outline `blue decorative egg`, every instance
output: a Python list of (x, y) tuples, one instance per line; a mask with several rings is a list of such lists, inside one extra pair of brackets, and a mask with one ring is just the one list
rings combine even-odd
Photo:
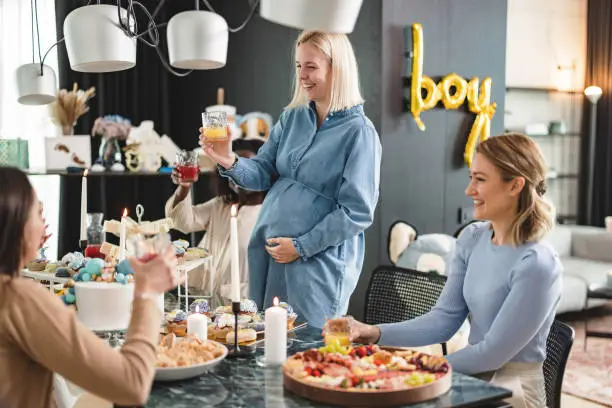
[(75, 295), (71, 293), (67, 293), (67, 294), (63, 296), (65, 304), (71, 304), (75, 303), (76, 299)]
[(127, 277), (122, 273), (117, 273), (117, 275), (115, 277), (116, 282), (124, 284), (125, 283), (127, 283)]
[(88, 260), (85, 266), (86, 269), (88, 273), (89, 273), (93, 276), (99, 276), (104, 266), (104, 262), (102, 259), (94, 258), (93, 258)]
[(81, 274), (80, 273), (80, 278), (83, 282), (87, 282), (91, 280), (91, 275), (89, 273), (85, 272)]
[(75, 289), (74, 287), (70, 287), (69, 289), (68, 287), (68, 292), (73, 295), (75, 295)]
[(131, 266), (127, 260), (124, 260), (117, 264), (115, 268), (118, 274), (128, 275), (132, 275), (133, 274), (133, 270)]

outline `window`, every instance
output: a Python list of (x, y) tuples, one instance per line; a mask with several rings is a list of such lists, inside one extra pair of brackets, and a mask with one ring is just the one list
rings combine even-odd
[[(48, 114), (48, 106), (25, 106), (17, 103), (17, 91), (15, 81), (15, 71), (20, 65), (32, 62), (32, 51), (31, 6), (28, 0), (0, 0), (0, 138), (23, 138), (29, 141), (29, 160), (31, 169), (44, 167), (45, 160), (44, 141), (45, 136), (55, 136), (57, 131)], [(31, 176), (32, 183), (39, 197), (45, 204), (45, 214), (53, 235), (49, 242), (47, 254), (51, 260), (57, 257), (57, 233), (59, 206), (59, 176)], [(43, 55), (56, 40), (55, 7), (54, 0), (37, 0), (41, 54)], [(57, 72), (57, 52), (55, 47), (48, 55), (44, 62)], [(35, 61), (39, 62), (38, 48), (35, 48)], [(33, 45), (37, 47), (36, 37)]]

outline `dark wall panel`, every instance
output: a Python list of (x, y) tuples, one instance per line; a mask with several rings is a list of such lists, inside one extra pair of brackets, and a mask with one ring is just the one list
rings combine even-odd
[[(410, 74), (410, 60), (404, 59), (404, 50), (413, 44), (405, 44), (403, 28), (417, 22), (423, 24), (424, 40), (424, 75), (436, 78), (455, 72), (466, 78), (491, 76), (493, 80), (493, 98), (498, 105), (491, 129), (492, 135), (503, 131), (507, 2), (483, 0), (386, 0), (382, 2), (381, 136), (383, 155), (381, 190), (381, 200), (375, 226), (379, 234), (378, 243), (379, 264), (387, 264), (387, 236), (389, 228), (395, 220), (406, 220), (417, 226), (420, 233), (452, 233), (459, 226), (458, 213), (460, 207), (471, 207), (471, 200), (463, 194), (468, 180), (468, 171), (463, 162), (463, 149), (475, 115), (464, 109), (449, 111), (439, 107), (421, 114), (426, 127), (425, 131), (419, 130), (410, 113), (402, 112), (403, 89), (402, 76)], [(360, 317), (364, 308), (365, 293), (372, 269), (364, 268), (358, 287), (352, 299), (351, 312)], [(377, 244), (372, 236), (369, 245)], [(376, 252), (369, 246), (369, 253)]]

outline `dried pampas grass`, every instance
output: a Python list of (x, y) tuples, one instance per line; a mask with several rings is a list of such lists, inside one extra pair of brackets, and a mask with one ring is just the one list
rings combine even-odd
[(65, 134), (71, 134), (71, 131), (79, 117), (83, 115), (89, 111), (88, 101), (95, 96), (95, 87), (91, 87), (85, 91), (79, 90), (76, 81), (70, 93), (65, 89), (61, 89), (58, 93), (57, 98), (49, 107), (52, 120), (57, 124), (61, 126)]

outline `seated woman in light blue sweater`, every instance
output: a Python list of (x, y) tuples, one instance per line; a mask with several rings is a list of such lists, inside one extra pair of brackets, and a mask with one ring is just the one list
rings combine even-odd
[(546, 165), (540, 150), (530, 138), (519, 134), (509, 134), (488, 139), (478, 146), (470, 172), (470, 181), (465, 193), (474, 199), (474, 218), (488, 221), (471, 224), (460, 235), (446, 285), (436, 305), (429, 313), (410, 321), (372, 326), (347, 318), (352, 340), (367, 343), (378, 343), (390, 346), (419, 346), (448, 341), (469, 314), (471, 326), (468, 346), (448, 356), (448, 360), (455, 371), (467, 374), (476, 374), (513, 389), (514, 396), (512, 402), (515, 407), (546, 407), (542, 364), (546, 356), (546, 342), (561, 292), (561, 266), (556, 252), (547, 244), (539, 240), (552, 228), (552, 208), (544, 201)]

